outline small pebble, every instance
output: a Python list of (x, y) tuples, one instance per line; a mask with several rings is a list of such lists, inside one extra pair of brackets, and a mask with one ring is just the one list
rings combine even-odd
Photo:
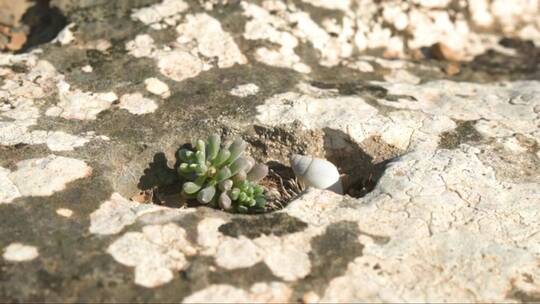
[(60, 208), (56, 210), (56, 213), (61, 216), (68, 218), (72, 216), (73, 215), (73, 211), (69, 209), (65, 208)]

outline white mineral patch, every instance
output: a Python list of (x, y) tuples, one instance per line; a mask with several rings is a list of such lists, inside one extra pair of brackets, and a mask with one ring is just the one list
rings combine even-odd
[(367, 127), (379, 128), (384, 123), (375, 121), (375, 117), (377, 117), (378, 110), (368, 104), (361, 97), (314, 97), (298, 93), (289, 92), (274, 96), (266, 100), (264, 104), (257, 107), (258, 114), (257, 119), (260, 123), (271, 125), (288, 124), (297, 120), (302, 122), (304, 126), (310, 129), (322, 129), (326, 127), (343, 130), (360, 141), (364, 139), (368, 131)]
[(90, 215), (90, 225), (89, 232), (96, 234), (114, 234), (118, 233), (126, 226), (133, 224), (140, 215), (150, 212), (159, 210), (163, 208), (156, 205), (146, 204), (140, 204), (126, 199), (117, 193), (113, 193), (110, 199), (102, 203), (99, 208)]
[(346, 66), (352, 69), (367, 73), (375, 71), (372, 65), (369, 62), (365, 61), (355, 61), (357, 62), (348, 63)]
[(219, 227), (227, 222), (227, 221), (221, 218), (210, 217), (202, 219), (197, 226), (197, 243), (202, 249), (201, 254), (210, 255), (214, 255), (220, 242), (223, 237), (221, 233), (218, 230)]
[(523, 153), (527, 152), (527, 148), (522, 145), (516, 137), (511, 137), (507, 138), (504, 138), (502, 141), (504, 148), (513, 153)]
[(91, 65), (86, 65), (82, 67), (81, 70), (86, 73), (90, 73), (93, 72), (93, 69)]
[(251, 267), (262, 260), (261, 252), (257, 246), (249, 239), (242, 236), (239, 238), (228, 238), (219, 244), (215, 257), (217, 265), (226, 269), (231, 269)]
[(15, 199), (21, 196), (21, 195), (16, 185), (10, 180), (9, 176), (10, 170), (0, 167), (0, 204), (7, 203), (11, 203)]
[(171, 95), (170, 94), (169, 88), (167, 84), (156, 78), (149, 78), (145, 80), (146, 90), (155, 95), (157, 95), (163, 98), (167, 98)]
[(17, 163), (17, 169), (7, 175), (8, 179), (17, 187), (21, 196), (49, 196), (56, 192), (64, 190), (67, 184), (78, 179), (90, 176), (93, 170), (83, 161), (76, 159), (53, 155), (50, 155), (44, 158), (39, 158), (24, 160)]
[(108, 40), (104, 39), (95, 39), (97, 40), (84, 41), (78, 42), (80, 43), (76, 46), (83, 48), (84, 49), (96, 50), (102, 52), (106, 52), (112, 47), (112, 43)]
[(34, 104), (34, 100), (44, 98), (49, 96), (57, 91), (57, 82), (61, 88), (69, 90), (69, 85), (62, 81), (63, 76), (58, 74), (54, 67), (48, 61), (38, 60), (32, 55), (14, 55), (11, 60), (22, 60), (25, 65), (30, 69), (28, 73), (17, 74), (12, 71), (7, 72), (6, 77), (0, 90), (0, 96), (5, 102), (0, 107), (0, 144), (5, 145), (15, 145), (20, 143), (33, 145), (40, 144), (47, 144), (48, 148), (54, 151), (72, 150), (85, 144), (88, 139), (73, 135), (60, 131), (30, 130), (37, 122), (37, 120), (40, 116), (40, 111)]
[(230, 285), (222, 284), (217, 285), (212, 285), (196, 292), (185, 298), (184, 297), (183, 303), (216, 303), (227, 302), (226, 299), (230, 300), (230, 302), (241, 303), (252, 303), (252, 299), (250, 299), (248, 292), (242, 289)]
[(253, 284), (248, 291), (226, 284), (217, 284), (211, 285), (190, 295), (183, 300), (183, 303), (221, 303), (225, 302), (244, 303), (286, 303), (291, 302), (292, 290), (284, 284), (279, 282), (263, 282)]
[(161, 226), (145, 226), (142, 233), (138, 232), (129, 232), (123, 235), (108, 247), (107, 252), (112, 255), (115, 260), (127, 266), (135, 267), (135, 283), (142, 286), (150, 288), (156, 287), (164, 284), (170, 281), (175, 277), (173, 273), (181, 270), (187, 266), (186, 253), (193, 254), (195, 250), (185, 238), (185, 230), (171, 223)]
[(69, 218), (73, 215), (73, 211), (70, 209), (64, 208), (60, 208), (56, 210), (56, 212), (57, 214), (64, 217)]
[(321, 0), (302, 0), (302, 1), (318, 7), (320, 7), (328, 9), (333, 9), (347, 11), (350, 7), (350, 0), (335, 0), (331, 1)]
[(135, 10), (131, 17), (136, 20), (138, 20), (147, 25), (148, 25), (160, 22), (165, 19), (183, 12), (189, 8), (188, 4), (182, 0), (164, 0), (160, 3), (156, 4), (150, 6)]
[(109, 109), (114, 101), (119, 98), (113, 92), (103, 93), (84, 92), (80, 90), (70, 90), (70, 85), (63, 81), (58, 83), (59, 97), (59, 101), (56, 106), (51, 107), (46, 111), (46, 115), (51, 116), (59, 116), (66, 119), (87, 120), (95, 120), (98, 114), (105, 110)]
[[(205, 223), (201, 222), (198, 227), (198, 242), (202, 247), (201, 254), (210, 254), (214, 255), (217, 266), (227, 269), (231, 269), (248, 268), (260, 262), (264, 262), (276, 276), (280, 277), (288, 281), (294, 281), (304, 277), (310, 272), (311, 266), (310, 260), (308, 254), (310, 249), (309, 240), (306, 236), (295, 235), (291, 235), (281, 238), (273, 236), (262, 236), (253, 240), (247, 238), (243, 236), (237, 238), (233, 238), (221, 235), (218, 231), (219, 226), (223, 225), (223, 219), (215, 219), (210, 218)], [(202, 232), (210, 234), (202, 236)]]
[(177, 40), (179, 43), (188, 44), (194, 41), (196, 46), (195, 50), (204, 56), (210, 58), (217, 57), (217, 66), (220, 68), (226, 68), (231, 67), (236, 64), (246, 64), (247, 60), (238, 47), (231, 35), (223, 30), (219, 21), (205, 13), (186, 16), (186, 22), (179, 25), (176, 29), (180, 35)]
[(256, 84), (250, 83), (247, 84), (239, 85), (232, 89), (230, 92), (231, 95), (241, 97), (246, 97), (248, 96), (257, 94), (259, 92), (259, 88)]
[(188, 241), (186, 231), (182, 228), (173, 223), (169, 223), (164, 225), (148, 225), (143, 228), (143, 233), (148, 239), (157, 244), (170, 249), (174, 249), (179, 251), (188, 256), (195, 255), (198, 251), (196, 247), (191, 245), (190, 241)]
[(354, 34), (353, 27), (353, 23), (351, 19), (344, 17), (341, 24), (334, 24), (332, 33), (337, 34), (337, 37), (332, 37), (329, 32), (319, 26), (316, 22), (311, 19), (310, 15), (304, 12), (297, 12), (290, 15), (288, 20), (294, 24), (293, 33), (298, 37), (311, 43), (315, 49), (319, 50), (321, 57), (320, 63), (325, 66), (334, 66), (339, 64), (340, 60), (351, 56), (353, 49), (351, 41)]
[(298, 45), (298, 38), (287, 31), (281, 30), (286, 23), (284, 19), (273, 15), (266, 9), (255, 4), (245, 2), (241, 2), (242, 6), (244, 10), (244, 14), (251, 19), (246, 23), (244, 37), (251, 40), (268, 40), (273, 43), (280, 45), (280, 47), (275, 49), (270, 49), (266, 47), (258, 48), (255, 52), (255, 56), (257, 60), (271, 66), (290, 68), (302, 73), (308, 73), (312, 70), (306, 64), (302, 63), (300, 57), (294, 52), (294, 48)]
[(36, 124), (39, 113), (37, 109), (30, 100), (25, 99), (21, 99), (12, 103), (10, 108), (5, 111), (0, 110), (0, 118), (7, 118), (7, 121), (0, 121), (0, 143), (6, 145), (14, 145), (19, 143), (30, 144), (46, 144), (51, 151), (70, 151), (77, 147), (82, 146), (89, 141), (88, 139), (73, 135), (60, 131), (51, 131), (51, 132), (40, 130), (29, 131), (30, 127)]
[[(420, 0), (413, 3), (391, 0), (381, 2), (366, 0), (356, 7), (352, 7), (349, 0), (335, 1), (303, 0), (313, 5), (328, 9), (343, 10), (344, 16), (340, 18), (327, 18), (315, 21), (307, 12), (294, 5), (286, 5), (279, 1), (263, 1), (260, 6), (246, 1), (241, 2), (245, 15), (249, 18), (246, 24), (244, 36), (248, 39), (258, 40), (263, 39), (278, 45), (276, 49), (261, 51), (274, 56), (273, 60), (258, 55), (257, 60), (273, 66), (292, 68), (291, 62), (299, 63), (288, 58), (285, 54), (294, 54), (294, 49), (299, 42), (309, 42), (319, 53), (319, 63), (326, 66), (333, 66), (351, 57), (354, 44), (358, 50), (384, 48), (386, 54), (393, 57), (409, 57), (405, 49), (414, 50), (441, 42), (453, 47), (461, 60), (469, 60), (491, 48), (496, 48), (500, 37), (476, 31), (478, 27), (486, 28), (494, 24), (501, 24), (504, 34), (540, 42), (540, 24), (537, 17), (540, 10), (537, 1), (519, 1), (509, 6), (505, 0), (491, 1), (463, 1), (459, 8), (450, 6), (448, 0)], [(467, 14), (472, 15), (472, 22), (468, 21)], [(381, 18), (372, 18), (382, 13)], [(461, 8), (467, 8), (469, 12), (464, 12)]]
[(72, 30), (75, 26), (75, 24), (71, 23), (61, 30), (57, 36), (53, 41), (58, 43), (62, 45), (66, 45), (69, 44), (75, 40), (75, 37), (72, 31)]
[(159, 47), (154, 44), (154, 40), (147, 34), (138, 35), (134, 40), (127, 43), (126, 48), (131, 55), (135, 57), (147, 57), (155, 59), (161, 73), (165, 76), (176, 81), (182, 81), (186, 79), (195, 77), (203, 71), (209, 70), (214, 66), (221, 68), (229, 68), (236, 64), (243, 64), (247, 63), (247, 59), (241, 52), (231, 35), (223, 30), (220, 22), (216, 19), (205, 13), (191, 15), (187, 15), (182, 23), (175, 28), (179, 35), (176, 42), (172, 47), (168, 46)]
[(197, 76), (204, 69), (203, 63), (198, 57), (191, 54), (187, 52), (178, 50), (175, 50), (170, 52), (160, 52), (160, 56), (158, 56), (158, 66), (160, 70), (163, 75), (172, 79), (176, 81), (180, 81)]
[(513, 135), (514, 131), (510, 128), (504, 125), (497, 121), (489, 120), (480, 120), (474, 124), (474, 128), (482, 135), (488, 137), (508, 137)]
[(75, 147), (80, 147), (89, 142), (89, 139), (71, 135), (61, 131), (55, 131), (47, 133), (46, 142), (45, 142), (51, 151), (72, 151)]
[(398, 69), (400, 70), (393, 70), (388, 74), (384, 76), (385, 80), (391, 83), (403, 83), (416, 84), (420, 83), (421, 79), (410, 72), (406, 71), (408, 70)]
[(19, 243), (12, 243), (4, 249), (3, 257), (6, 261), (15, 262), (23, 262), (30, 261), (34, 259), (39, 256), (38, 250), (36, 247)]
[(285, 48), (280, 48), (279, 50), (275, 50), (264, 47), (260, 47), (262, 48), (257, 49), (255, 53), (257, 60), (268, 65), (272, 66), (285, 68), (289, 68), (301, 73), (307, 73), (311, 72), (311, 68), (305, 64), (300, 61), (300, 57), (295, 54), (293, 50)]
[(0, 117), (3, 118), (0, 122), (0, 143), (7, 145), (13, 145), (22, 142), (26, 142), (30, 141), (28, 131), (29, 127), (35, 124), (39, 115), (39, 111), (29, 99), (19, 99), (10, 103), (10, 106), (0, 110)]
[(140, 93), (134, 93), (132, 94), (127, 94), (123, 95), (120, 99), (119, 108), (126, 109), (131, 113), (136, 115), (140, 115), (154, 112), (158, 107), (157, 103), (153, 100), (145, 97)]
[(283, 239), (276, 237), (269, 237), (263, 236), (254, 240), (255, 244), (262, 249), (265, 264), (269, 267), (273, 274), (287, 281), (294, 281), (302, 278), (309, 274), (311, 269), (311, 263), (308, 254), (310, 248), (309, 243), (305, 244), (306, 237), (297, 238), (293, 235), (289, 235)]
[(154, 40), (147, 34), (140, 34), (135, 37), (135, 39), (126, 43), (126, 49), (129, 53), (131, 55), (137, 58), (144, 57), (152, 57), (153, 53), (157, 48), (154, 44)]
[(260, 282), (252, 285), (249, 291), (252, 302), (257, 303), (286, 303), (291, 302), (292, 290), (286, 284), (279, 282)]

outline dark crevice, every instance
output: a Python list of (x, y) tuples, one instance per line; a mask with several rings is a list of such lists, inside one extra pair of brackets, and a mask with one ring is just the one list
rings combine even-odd
[(47, 43), (53, 40), (58, 34), (68, 23), (67, 19), (57, 7), (51, 7), (50, 0), (34, 0), (35, 4), (28, 9), (22, 18), (22, 23), (28, 26), (30, 29), (26, 42), (20, 51), (21, 52), (25, 52), (39, 45)]

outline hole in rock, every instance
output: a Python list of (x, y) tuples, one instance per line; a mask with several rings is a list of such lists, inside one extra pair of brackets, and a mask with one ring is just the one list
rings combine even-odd
[[(311, 155), (315, 157), (324, 158), (336, 165), (341, 175), (345, 194), (354, 197), (361, 197), (373, 190), (378, 180), (382, 175), (388, 163), (402, 152), (397, 148), (384, 142), (380, 137), (371, 137), (358, 144), (350, 136), (339, 130), (327, 128), (322, 130), (305, 130), (298, 121), (291, 124), (275, 127), (255, 126), (240, 136), (249, 144), (245, 154), (251, 155), (257, 162), (266, 164), (269, 168), (269, 173), (260, 183), (266, 190), (267, 202), (264, 213), (279, 210), (285, 207), (293, 200), (301, 194), (304, 189), (299, 182), (290, 166), (289, 159), (291, 154)], [(195, 200), (184, 198), (181, 192), (181, 181), (176, 172), (180, 162), (177, 158), (173, 166), (167, 159), (164, 153), (157, 153), (139, 180), (138, 188), (142, 191), (131, 199), (136, 201), (156, 204), (176, 208), (204, 206)], [(187, 144), (179, 148), (185, 148), (191, 146)]]
[(342, 175), (342, 181), (345, 194), (356, 198), (361, 197), (372, 191), (384, 172), (388, 164), (403, 152), (398, 148), (383, 141), (381, 137), (377, 136), (370, 137), (359, 143), (355, 141), (347, 134), (339, 130), (327, 128), (324, 131), (324, 144), (325, 158), (337, 166), (338, 170)]

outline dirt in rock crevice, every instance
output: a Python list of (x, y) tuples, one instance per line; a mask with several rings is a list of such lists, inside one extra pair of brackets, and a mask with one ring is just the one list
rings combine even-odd
[[(327, 128), (323, 130), (305, 130), (299, 121), (287, 125), (272, 127), (255, 125), (247, 131), (240, 135), (249, 145), (246, 152), (255, 158), (257, 162), (265, 163), (269, 168), (269, 175), (259, 183), (265, 187), (268, 201), (265, 212), (273, 212), (284, 208), (304, 191), (305, 187), (298, 180), (290, 166), (289, 159), (292, 154), (308, 155), (314, 157), (326, 159), (336, 165), (340, 173), (345, 194), (354, 197), (361, 197), (373, 190), (386, 168), (388, 163), (401, 154), (401, 150), (385, 142), (379, 137), (370, 137), (360, 143), (355, 142), (350, 136), (343, 132), (335, 129)], [(167, 159), (163, 153), (157, 153), (139, 180), (138, 188), (142, 191), (131, 199), (141, 202), (149, 202), (170, 207), (193, 207), (202, 206), (198, 202), (184, 198), (181, 192), (181, 183), (176, 171), (180, 163), (177, 158), (171, 167), (172, 161)]]

